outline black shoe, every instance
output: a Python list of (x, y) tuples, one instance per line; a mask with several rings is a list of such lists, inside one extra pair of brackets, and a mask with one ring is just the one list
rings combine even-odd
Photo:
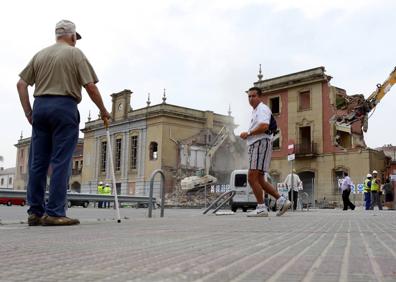
[(31, 226), (38, 226), (42, 224), (42, 217), (39, 216), (35, 214), (30, 214), (28, 217), (28, 225)]

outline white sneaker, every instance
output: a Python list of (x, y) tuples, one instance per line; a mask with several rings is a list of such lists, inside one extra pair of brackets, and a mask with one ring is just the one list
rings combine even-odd
[(256, 209), (252, 211), (247, 214), (247, 217), (268, 217), (268, 209), (265, 205), (261, 206), (258, 205)]
[(277, 216), (281, 216), (282, 215), (290, 208), (292, 204), (291, 201), (287, 200), (285, 197), (281, 196), (278, 200), (278, 204), (280, 208), (277, 214)]

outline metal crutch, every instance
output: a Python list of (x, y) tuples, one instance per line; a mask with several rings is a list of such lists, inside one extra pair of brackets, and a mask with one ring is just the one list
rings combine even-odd
[(116, 181), (114, 169), (114, 165), (113, 158), (111, 150), (112, 146), (111, 145), (111, 141), (110, 137), (108, 120), (106, 119), (104, 119), (104, 123), (106, 131), (107, 140), (109, 151), (108, 149), (110, 164), (110, 168), (113, 186), (113, 191), (115, 204), (116, 210), (117, 222), (120, 223), (121, 221), (120, 215), (118, 198), (117, 193), (116, 185)]

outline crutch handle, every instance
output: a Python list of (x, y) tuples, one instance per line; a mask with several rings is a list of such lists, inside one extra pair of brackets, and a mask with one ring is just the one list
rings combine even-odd
[(109, 127), (109, 122), (107, 118), (105, 117), (104, 116), (103, 120), (105, 128), (108, 129)]

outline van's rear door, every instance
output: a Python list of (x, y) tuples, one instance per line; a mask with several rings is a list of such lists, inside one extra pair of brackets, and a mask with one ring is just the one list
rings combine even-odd
[(236, 194), (233, 198), (233, 201), (236, 202), (248, 202), (248, 195), (247, 190), (248, 188), (247, 177), (246, 173), (239, 173), (237, 172), (233, 174), (233, 185), (236, 192)]

